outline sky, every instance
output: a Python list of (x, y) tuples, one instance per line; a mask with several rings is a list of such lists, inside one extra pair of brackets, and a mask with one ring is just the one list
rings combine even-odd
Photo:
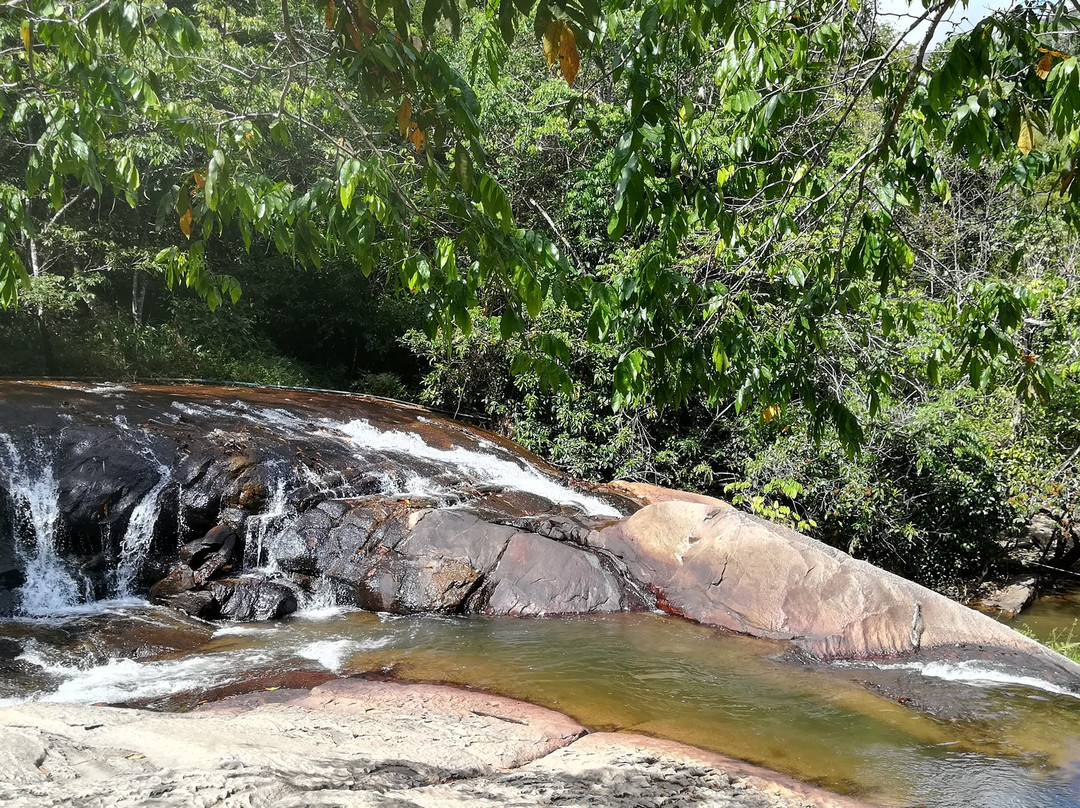
[[(966, 9), (959, 2), (938, 28), (935, 33), (934, 42), (938, 42), (955, 32), (969, 28), (976, 22), (995, 10), (1013, 5), (1003, 0), (970, 0)], [(923, 13), (924, 9), (923, 3), (919, 0), (910, 3), (905, 0), (878, 0), (879, 13), (883, 22), (887, 22), (898, 31), (906, 29), (916, 17)], [(928, 23), (924, 23), (905, 38), (910, 42), (921, 42)], [(899, 17), (886, 15), (905, 15)]]

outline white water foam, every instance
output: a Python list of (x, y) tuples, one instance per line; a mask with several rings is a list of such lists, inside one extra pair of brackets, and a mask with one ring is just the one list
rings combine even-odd
[(157, 466), (158, 479), (132, 510), (121, 544), (121, 555), (116, 570), (116, 595), (121, 596), (128, 596), (141, 569), (153, 538), (153, 534), (162, 505), (163, 494), (171, 479), (171, 473), (168, 467), (162, 464), (147, 450), (146, 454), (153, 459)]
[(26, 700), (81, 703), (116, 702), (162, 697), (186, 691), (204, 690), (242, 680), (254, 668), (266, 666), (274, 659), (269, 653), (258, 651), (243, 652), (239, 651), (189, 656), (175, 660), (140, 662), (130, 659), (112, 659), (104, 664), (85, 668), (53, 662), (43, 656), (33, 647), (25, 650), (18, 658), (37, 666), (62, 680), (54, 692), (33, 695)]
[(387, 646), (392, 640), (391, 636), (357, 641), (346, 639), (332, 639), (315, 641), (297, 648), (296, 655), (302, 658), (314, 661), (328, 670), (337, 673), (343, 669), (350, 656), (361, 652), (374, 650)]
[(279, 476), (275, 479), (270, 499), (264, 512), (247, 520), (245, 527), (245, 566), (250, 569), (261, 567), (265, 563), (270, 570), (277, 570), (277, 555), (272, 552), (265, 552), (269, 531), (280, 529), (282, 519), (287, 514), (286, 502), (285, 479)]
[[(575, 491), (494, 443), (476, 435), (470, 435), (478, 449), (459, 447), (444, 449), (427, 444), (419, 434), (393, 429), (381, 430), (362, 418), (343, 423), (326, 417), (314, 422), (283, 409), (254, 406), (238, 400), (229, 404), (209, 405), (174, 402), (171, 406), (180, 412), (196, 418), (238, 419), (272, 429), (282, 437), (297, 440), (309, 438), (313, 432), (345, 442), (354, 448), (361, 460), (363, 451), (398, 454), (442, 465), (472, 485), (492, 485), (534, 494), (560, 504), (569, 505), (591, 514), (616, 517), (620, 515), (616, 509), (599, 498)], [(428, 478), (411, 474), (400, 484), (395, 485), (386, 493), (404, 493), (441, 499), (451, 493)]]
[(33, 547), (22, 541), (17, 542), (16, 550), (24, 561), (25, 582), (19, 589), (19, 610), (26, 615), (46, 615), (70, 609), (87, 596), (87, 583), (76, 579), (60, 557), (56, 545), (59, 516), (59, 487), (44, 447), (35, 439), (32, 448), (35, 462), (24, 456), (9, 435), (0, 434), (0, 445), (4, 450), (9, 461), (8, 489), (16, 504), (19, 519), (30, 528), (34, 538)]
[(1040, 678), (1015, 674), (993, 668), (977, 661), (968, 660), (956, 662), (937, 661), (900, 663), (875, 663), (874, 666), (884, 670), (911, 670), (928, 677), (979, 687), (1008, 686), (1022, 686), (1054, 694), (1080, 699), (1080, 694), (1071, 691)]
[(328, 428), (341, 432), (353, 445), (362, 450), (393, 453), (434, 462), (456, 472), (474, 485), (493, 485), (538, 495), (559, 504), (573, 505), (588, 514), (619, 516), (618, 511), (602, 500), (573, 490), (535, 468), (518, 461), (504, 458), (487, 451), (479, 451), (458, 447), (444, 449), (427, 444), (419, 434), (395, 430), (380, 430), (361, 418), (346, 423), (324, 422)]
[(275, 626), (261, 626), (233, 625), (216, 630), (210, 637), (215, 638), (226, 636), (237, 636), (254, 635), (272, 633), (281, 630)]

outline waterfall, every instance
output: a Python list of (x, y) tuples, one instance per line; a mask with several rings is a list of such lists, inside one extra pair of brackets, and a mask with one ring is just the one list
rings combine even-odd
[(113, 576), (113, 594), (117, 597), (128, 597), (134, 595), (133, 588), (142, 569), (152, 542), (165, 490), (173, 479), (171, 469), (159, 460), (149, 441), (150, 435), (145, 429), (131, 427), (125, 415), (116, 415), (113, 419), (121, 434), (138, 448), (138, 452), (152, 464), (157, 475), (156, 481), (133, 508), (120, 543), (119, 556)]
[[(280, 523), (286, 512), (286, 499), (285, 480), (283, 476), (279, 476), (274, 479), (272, 493), (265, 512), (249, 518), (246, 523), (245, 550), (245, 567), (252, 569), (265, 565), (270, 568), (275, 568), (277, 559), (272, 546), (267, 545), (268, 532), (272, 529), (276, 530), (281, 527)], [(264, 562), (264, 549), (266, 550)]]
[(19, 588), (19, 610), (24, 614), (35, 616), (66, 610), (86, 599), (90, 584), (84, 579), (79, 582), (60, 558), (56, 544), (59, 519), (59, 487), (45, 448), (36, 438), (25, 456), (8, 434), (0, 434), (0, 443), (8, 462), (7, 486), (16, 508), (16, 518), (33, 536), (32, 546), (22, 534), (16, 538), (15, 549), (24, 564), (25, 583)]
[[(133, 509), (121, 541), (119, 558), (115, 575), (115, 596), (125, 597), (133, 595), (132, 588), (141, 570), (153, 538), (154, 531), (161, 508), (164, 491), (171, 479), (170, 469), (162, 464), (154, 458), (157, 468), (158, 479)], [(148, 456), (153, 457), (152, 453), (146, 450)]]
[[(607, 516), (619, 516), (618, 511), (599, 498), (575, 491), (556, 478), (509, 454), (490, 442), (480, 440), (477, 450), (461, 447), (441, 448), (427, 443), (419, 433), (388, 429), (379, 429), (362, 418), (345, 423), (324, 422), (325, 426), (344, 436), (362, 458), (365, 452), (389, 453), (436, 464), (473, 485), (487, 484), (535, 494), (556, 503), (570, 505), (586, 513)], [(433, 495), (436, 499), (449, 493), (429, 479), (412, 474), (406, 483), (407, 493)]]

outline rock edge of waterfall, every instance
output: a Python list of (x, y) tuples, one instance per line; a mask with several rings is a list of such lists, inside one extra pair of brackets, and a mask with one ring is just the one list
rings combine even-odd
[(590, 733), (567, 716), (548, 709), (502, 697), (437, 685), (342, 679), (310, 689), (250, 693), (203, 706), (193, 713), (161, 713), (110, 707), (35, 703), (0, 710), (0, 799), (31, 808), (50, 806), (214, 806), (382, 808), (431, 808), (450, 805), (471, 806), (581, 804), (624, 806), (693, 804), (715, 808), (860, 808), (861, 803), (736, 760), (673, 742), (622, 733)]
[(302, 605), (326, 601), (375, 611), (533, 617), (657, 609), (718, 628), (789, 642), (794, 654), (813, 660), (925, 659), (983, 663), (1080, 692), (1080, 667), (988, 617), (793, 531), (741, 512), (714, 498), (635, 483), (587, 484), (570, 481), (511, 441), (416, 407), (359, 396), (310, 391), (202, 386), (106, 386), (0, 381), (0, 538), (0, 599), (0, 614), (23, 608), (148, 591), (153, 600), (203, 618), (248, 621), (280, 618)]

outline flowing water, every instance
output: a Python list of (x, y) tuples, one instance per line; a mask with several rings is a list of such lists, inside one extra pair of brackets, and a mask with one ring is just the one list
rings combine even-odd
[[(566, 712), (592, 729), (639, 731), (726, 753), (881, 805), (950, 808), (1075, 808), (1080, 805), (1080, 701), (1037, 680), (1006, 679), (982, 668), (947, 663), (807, 666), (785, 659), (786, 645), (723, 633), (674, 618), (644, 613), (540, 620), (384, 615), (338, 608), (329, 585), (317, 585), (301, 599), (302, 611), (279, 623), (240, 625), (206, 623), (152, 606), (133, 596), (167, 504), (187, 497), (159, 455), (148, 422), (191, 428), (223, 446), (267, 429), (284, 449), (265, 460), (265, 502), (243, 524), (247, 568), (273, 569), (306, 490), (334, 500), (369, 493), (420, 497), (449, 507), (484, 487), (523, 492), (596, 519), (618, 515), (609, 502), (574, 489), (505, 446), (443, 424), (428, 439), (402, 428), (409, 418), (329, 417), (237, 400), (172, 401), (155, 410), (138, 409), (124, 388), (69, 388), (109, 400), (106, 418), (124, 445), (148, 469), (116, 531), (109, 588), (96, 603), (90, 582), (64, 557), (56, 464), (57, 435), (32, 424), (16, 440), (0, 433), (0, 486), (7, 494), (22, 583), (14, 592), (16, 617), (0, 619), (0, 706), (31, 699), (186, 709), (207, 698), (259, 687), (309, 686), (337, 675), (371, 675), (447, 683), (505, 694)], [(1080, 614), (1079, 597), (1050, 614), (1035, 610), (1026, 617), (1040, 636)], [(329, 467), (309, 445), (344, 454), (362, 479)], [(174, 533), (187, 537), (183, 507), (177, 506)], [(897, 683), (917, 700), (897, 696)]]
[[(46, 621), (0, 620), (0, 642), (18, 642), (23, 649), (9, 665), (17, 668), (21, 698), (88, 702), (137, 703), (161, 709), (183, 708), (232, 688), (288, 686), (306, 671), (332, 675), (375, 674), (410, 680), (440, 681), (497, 692), (561, 710), (593, 729), (630, 730), (674, 739), (732, 755), (886, 806), (922, 805), (943, 808), (1057, 808), (1080, 805), (1080, 701), (1017, 683), (977, 683), (930, 679), (923, 686), (940, 690), (941, 699), (964, 699), (965, 718), (938, 719), (867, 691), (858, 670), (821, 671), (778, 660), (781, 644), (726, 634), (677, 619), (647, 614), (535, 620), (383, 615), (328, 607), (314, 609), (277, 624), (217, 625), (182, 620), (164, 610), (121, 602)], [(115, 655), (142, 636), (153, 653), (139, 662)]]
[(57, 530), (59, 519), (58, 486), (46, 447), (38, 437), (21, 450), (8, 435), (0, 434), (0, 452), (6, 456), (8, 472), (7, 489), (14, 502), (17, 523), (14, 527), (16, 552), (25, 560), (24, 572), (26, 581), (18, 590), (18, 608), (26, 615), (41, 615), (71, 607), (87, 598), (87, 585), (71, 571), (60, 556), (57, 546)]

